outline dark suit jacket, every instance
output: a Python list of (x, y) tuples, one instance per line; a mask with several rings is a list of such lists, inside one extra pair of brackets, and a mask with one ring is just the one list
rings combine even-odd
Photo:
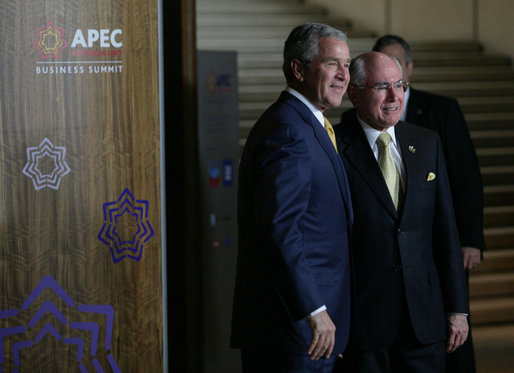
[[(403, 304), (405, 305), (416, 337), (422, 344), (432, 343), (446, 339), (445, 312), (468, 313), (468, 298), (459, 242), (444, 159), (439, 138), (436, 133), (401, 121), (395, 126), (396, 136), (400, 144), (406, 183), (402, 206), (399, 214), (395, 209), (380, 169), (361, 126), (354, 115), (346, 122), (335, 127), (339, 148), (348, 177), (354, 211), (354, 221), (352, 239), (356, 293), (356, 308), (355, 326), (357, 346), (364, 349), (374, 349), (392, 344), (401, 322)], [(430, 172), (435, 173), (435, 179), (427, 181)]]
[[(461, 245), (476, 247), (483, 251), (485, 247), (483, 228), (483, 188), (479, 165), (477, 158), (462, 111), (455, 99), (417, 90), (411, 87), (407, 110), (406, 121), (437, 132), (441, 140), (451, 187), (457, 224)], [(354, 115), (355, 109), (351, 109), (342, 114), (341, 123), (345, 122)]]
[(342, 162), (323, 128), (309, 109), (299, 99), (284, 91), (277, 101), (260, 118), (250, 132), (241, 159), (239, 175), (238, 206), (238, 260), (233, 312), (231, 346), (244, 349), (267, 349), (295, 354), (305, 354), (311, 338), (311, 333), (305, 317), (324, 304), (336, 327), (336, 345), (334, 351), (341, 352), (347, 344), (350, 313), (349, 235), (353, 217), (347, 181)]

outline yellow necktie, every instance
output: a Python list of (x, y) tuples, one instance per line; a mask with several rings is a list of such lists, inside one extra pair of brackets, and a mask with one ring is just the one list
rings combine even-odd
[(328, 119), (325, 117), (324, 116), (325, 129), (331, 140), (336, 151), (337, 152), (338, 152), (336, 142), (335, 134), (332, 126)]
[(389, 149), (389, 144), (391, 140), (391, 136), (386, 132), (382, 132), (378, 137), (376, 141), (379, 151), (379, 157), (378, 162), (382, 172), (394, 204), (395, 208), (398, 209), (400, 193), (400, 176), (395, 164), (390, 154)]

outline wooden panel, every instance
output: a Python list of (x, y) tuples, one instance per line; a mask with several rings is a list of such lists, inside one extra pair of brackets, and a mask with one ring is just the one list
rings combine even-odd
[[(133, 0), (60, 0), (12, 1), (0, 0), (0, 246), (0, 371), (60, 372), (99, 371), (99, 365), (106, 371), (141, 372), (157, 372), (163, 369), (161, 237), (157, 1)], [(76, 36), (80, 28), (84, 37)]]

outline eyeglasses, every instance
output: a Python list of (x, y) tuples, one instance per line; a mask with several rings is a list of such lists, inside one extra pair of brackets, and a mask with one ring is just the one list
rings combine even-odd
[(395, 91), (399, 91), (401, 88), (404, 92), (408, 89), (409, 83), (402, 80), (400, 80), (393, 84), (392, 84), (384, 82), (383, 83), (379, 83), (374, 86), (361, 85), (351, 84), (359, 88), (368, 88), (373, 89), (377, 92), (380, 93), (385, 93), (392, 89), (392, 87)]

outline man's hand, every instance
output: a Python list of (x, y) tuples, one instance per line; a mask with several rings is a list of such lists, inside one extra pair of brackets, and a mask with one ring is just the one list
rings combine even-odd
[(470, 270), (476, 267), (481, 261), (481, 253), (480, 249), (472, 247), (462, 247), (463, 258), (464, 262), (464, 267), (466, 270)]
[(450, 353), (454, 351), (466, 341), (468, 334), (468, 324), (466, 315), (457, 315), (453, 314), (448, 316), (448, 326), (449, 334), (446, 353)]
[(336, 328), (326, 310), (306, 319), (310, 327), (312, 335), (312, 338), (309, 346), (307, 352), (310, 356), (311, 360), (317, 360), (323, 356), (329, 358), (334, 347), (335, 341), (335, 332)]

